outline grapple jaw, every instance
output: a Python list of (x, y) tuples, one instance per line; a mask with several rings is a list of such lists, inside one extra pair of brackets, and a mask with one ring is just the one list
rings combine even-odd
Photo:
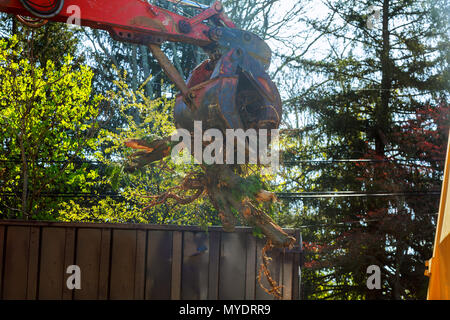
[(195, 108), (188, 106), (182, 96), (178, 96), (174, 111), (174, 116), (177, 127), (193, 131), (193, 121), (202, 121), (203, 129), (214, 128), (223, 130), (228, 129), (277, 129), (280, 124), (282, 112), (282, 106), (279, 93), (275, 85), (265, 71), (270, 63), (270, 50), (263, 40), (250, 33), (234, 29), (224, 29), (218, 48), (221, 52), (221, 58), (214, 62), (210, 60), (205, 61), (194, 69), (189, 78), (187, 85), (191, 92)]

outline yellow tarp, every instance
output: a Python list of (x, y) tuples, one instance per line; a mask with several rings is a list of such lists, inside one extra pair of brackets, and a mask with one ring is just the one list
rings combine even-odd
[(427, 298), (429, 300), (450, 300), (450, 189), (449, 183), (450, 179), (450, 134), (447, 148), (447, 152), (442, 189), (437, 227), (436, 231), (434, 248), (433, 253), (433, 257), (426, 263), (428, 270), (424, 273), (430, 277)]

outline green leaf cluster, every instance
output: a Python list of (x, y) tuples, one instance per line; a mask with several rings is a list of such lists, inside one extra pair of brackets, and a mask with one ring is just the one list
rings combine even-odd
[(61, 199), (53, 197), (52, 193), (87, 192), (89, 188), (89, 183), (97, 177), (96, 169), (90, 169), (85, 165), (75, 165), (74, 161), (83, 161), (92, 153), (97, 143), (95, 136), (98, 128), (99, 104), (103, 97), (91, 95), (91, 82), (93, 75), (89, 68), (82, 66), (74, 71), (71, 55), (64, 56), (60, 68), (50, 59), (45, 66), (38, 66), (33, 59), (32, 53), (19, 45), (17, 37), (13, 36), (9, 41), (0, 40), (0, 140), (2, 144), (0, 151), (0, 161), (4, 169), (0, 178), (0, 191), (2, 195), (2, 215), (8, 217), (33, 218), (37, 219), (55, 217), (52, 213), (57, 207)]

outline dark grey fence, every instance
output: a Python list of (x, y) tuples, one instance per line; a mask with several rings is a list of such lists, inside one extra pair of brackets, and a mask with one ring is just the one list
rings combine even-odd
[[(131, 224), (109, 224), (11, 221), (0, 220), (0, 299), (251, 299), (270, 299), (274, 298), (261, 289), (256, 279), (258, 273), (264, 241), (255, 239), (250, 228), (239, 228), (233, 233), (226, 233), (219, 227), (209, 227), (207, 233), (198, 227)], [(270, 269), (274, 279), (283, 286), (282, 293), (283, 299), (299, 299), (301, 236), (299, 230), (285, 230), (296, 237), (300, 246), (293, 250), (274, 250), (269, 254), (272, 258)], [(66, 273), (69, 265), (80, 266), (81, 289), (69, 289), (66, 283), (71, 273)]]

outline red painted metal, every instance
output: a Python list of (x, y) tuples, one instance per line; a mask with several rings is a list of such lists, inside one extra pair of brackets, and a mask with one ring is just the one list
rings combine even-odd
[(201, 121), (206, 126), (202, 129), (216, 128), (227, 129), (276, 129), (280, 125), (282, 110), (281, 98), (276, 87), (258, 61), (247, 55), (236, 55), (237, 49), (233, 49), (222, 56), (220, 60), (215, 63), (214, 70), (211, 70), (209, 59), (196, 67), (189, 78), (187, 85), (193, 95), (196, 108), (191, 108), (186, 102), (182, 95), (177, 95), (174, 111), (174, 116), (177, 126), (193, 132), (194, 121)]
[[(49, 21), (68, 23), (79, 21), (80, 25), (109, 31), (112, 37), (119, 41), (136, 43), (148, 45), (157, 60), (168, 76), (176, 85), (181, 92), (176, 101), (174, 116), (177, 127), (191, 129), (195, 120), (201, 120), (209, 126), (223, 128), (262, 128), (273, 129), (279, 127), (282, 110), (281, 101), (277, 88), (265, 71), (270, 63), (271, 53), (270, 49), (264, 41), (251, 33), (236, 29), (234, 23), (225, 15), (223, 5), (218, 1), (197, 15), (190, 19), (141, 0), (34, 0), (28, 4), (28, 0), (0, 0), (0, 11), (23, 16), (33, 15), (22, 5), (22, 1), (31, 10), (35, 9), (58, 8), (55, 13), (50, 14)], [(191, 75), (187, 84), (158, 46), (164, 41), (185, 42), (203, 47), (210, 55), (210, 59), (198, 66)], [(210, 27), (203, 22), (208, 19), (217, 26)], [(73, 17), (77, 12), (81, 16)]]
[[(62, 22), (66, 23), (72, 17), (73, 11), (70, 7), (75, 5), (79, 7), (81, 25), (109, 31), (114, 38), (121, 41), (145, 44), (151, 43), (159, 43), (166, 40), (170, 41), (190, 43), (201, 46), (207, 45), (212, 42), (208, 35), (210, 28), (201, 22), (215, 15), (229, 27), (235, 26), (225, 15), (221, 3), (217, 2), (197, 16), (190, 19), (167, 10), (148, 3), (142, 0), (65, 0), (61, 12), (56, 16), (49, 19), (51, 21)], [(19, 0), (0, 0), (0, 11), (8, 13), (26, 16), (31, 16), (30, 12), (25, 9)], [(186, 21), (191, 25), (190, 32), (182, 33), (179, 27), (180, 21)], [(53, 2), (48, 0), (34, 0), (33, 3), (48, 5)]]

